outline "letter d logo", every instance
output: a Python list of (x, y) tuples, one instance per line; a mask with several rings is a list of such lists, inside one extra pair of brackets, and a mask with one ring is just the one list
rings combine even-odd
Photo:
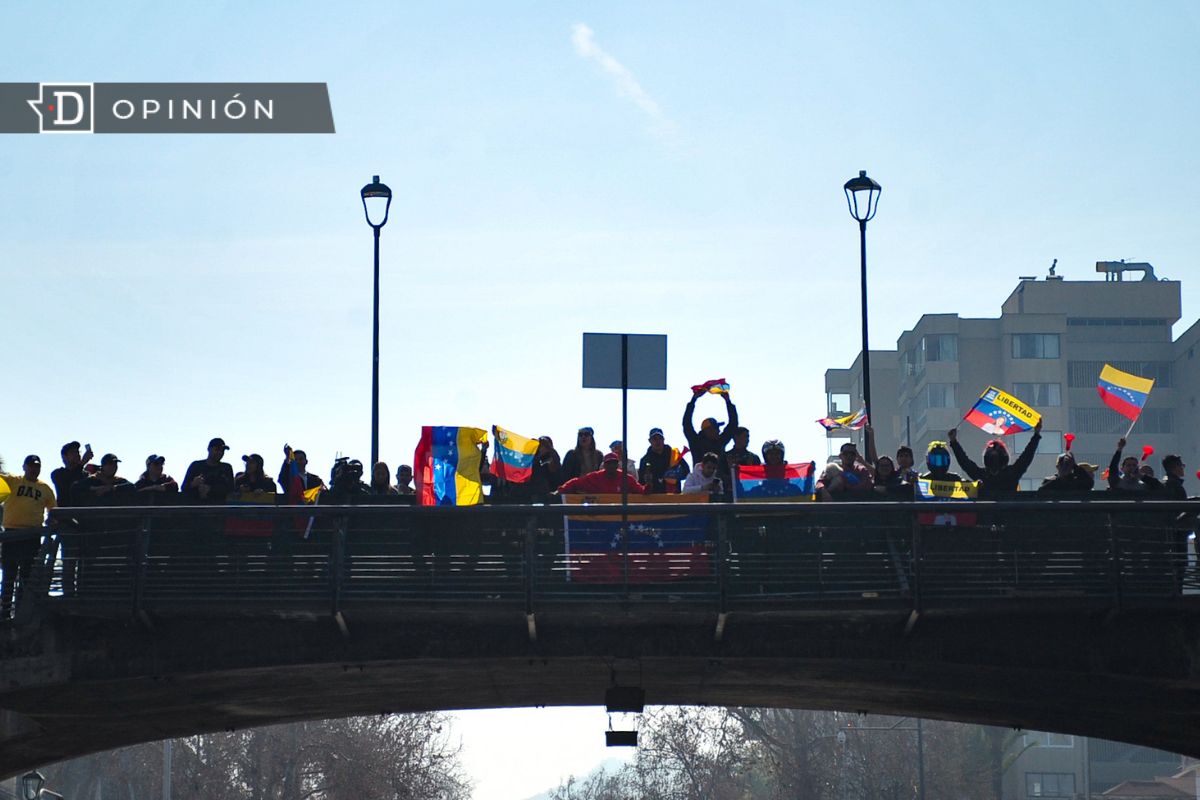
[(28, 100), (29, 104), (39, 116), (41, 133), (92, 133), (94, 116), (93, 87), (92, 83), (41, 83), (39, 87), (39, 100)]

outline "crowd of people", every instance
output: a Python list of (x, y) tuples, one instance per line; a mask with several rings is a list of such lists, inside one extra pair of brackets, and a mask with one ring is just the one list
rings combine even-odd
[[(344, 458), (336, 460), (328, 483), (308, 470), (307, 453), (284, 444), (284, 458), (276, 480), (267, 475), (264, 458), (256, 453), (242, 456), (243, 469), (236, 473), (225, 459), (230, 448), (220, 437), (209, 440), (206, 457), (192, 462), (179, 482), (166, 472), (163, 455), (147, 455), (142, 473), (133, 481), (118, 474), (123, 460), (108, 452), (95, 465), (92, 447), (73, 440), (60, 447), (61, 466), (50, 472), (50, 486), (41, 480), (42, 461), (36, 454), (23, 459), (21, 474), (0, 474), (10, 490), (3, 506), (4, 541), (0, 551), (2, 577), (0, 615), (10, 614), (14, 584), (26, 580), (35, 557), (46, 512), (56, 507), (69, 507), (173, 503), (222, 505), (249, 492), (282, 496), (285, 502), (309, 502), (319, 493), (321, 503), (352, 503), (365, 496), (388, 496), (396, 502), (415, 502), (413, 466), (402, 464), (393, 476), (386, 462), (373, 464), (367, 481), (361, 461)], [(496, 503), (552, 502), (560, 494), (639, 494), (704, 493), (718, 500), (729, 499), (740, 467), (765, 466), (768, 477), (772, 467), (786, 467), (786, 448), (779, 439), (765, 440), (757, 454), (750, 449), (750, 430), (740, 425), (736, 407), (725, 391), (726, 423), (710, 417), (694, 427), (695, 403), (705, 392), (697, 388), (685, 409), (681, 426), (687, 448), (670, 447), (662, 427), (651, 428), (646, 452), (636, 465), (618, 439), (602, 450), (591, 426), (579, 427), (574, 444), (561, 458), (550, 436), (539, 437), (529, 481), (508, 482), (493, 472), (486, 441), (481, 447), (479, 482), (491, 487), (489, 501)], [(1001, 438), (988, 441), (978, 465), (963, 449), (952, 429), (945, 440), (930, 442), (925, 455), (925, 471), (918, 470), (911, 447), (899, 446), (894, 457), (876, 452), (872, 428), (866, 427), (866, 454), (848, 441), (821, 471), (814, 486), (818, 500), (913, 499), (918, 480), (975, 482), (980, 500), (1010, 496), (1029, 468), (1041, 441), (1041, 422), (1015, 461)], [(1171, 453), (1161, 460), (1165, 478), (1159, 481), (1151, 466), (1132, 456), (1122, 457), (1127, 441), (1122, 437), (1102, 478), (1111, 497), (1186, 500), (1183, 459)], [(1044, 478), (1037, 494), (1061, 498), (1089, 496), (1096, 486), (1097, 465), (1078, 463), (1069, 449), (1057, 456), (1055, 474)], [(69, 582), (73, 559), (64, 553), (64, 580)], [(966, 477), (951, 470), (952, 456)]]

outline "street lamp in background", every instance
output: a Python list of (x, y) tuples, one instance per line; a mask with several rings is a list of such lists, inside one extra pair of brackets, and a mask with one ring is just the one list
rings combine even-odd
[(868, 322), (866, 240), (866, 223), (875, 216), (881, 188), (880, 184), (867, 176), (865, 170), (860, 170), (858, 176), (846, 182), (844, 188), (850, 213), (858, 221), (860, 230), (861, 267), (862, 366), (863, 376), (863, 402), (869, 424), (875, 425), (871, 409)]
[(372, 399), (371, 470), (379, 460), (379, 259), (380, 231), (387, 221), (392, 195), (390, 188), (376, 175), (371, 183), (362, 188), (361, 194), (365, 216), (374, 233), (374, 269)]

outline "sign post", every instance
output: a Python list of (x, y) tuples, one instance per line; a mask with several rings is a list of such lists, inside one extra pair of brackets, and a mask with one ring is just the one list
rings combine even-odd
[(623, 573), (627, 593), (629, 576), (628, 553), (629, 546), (627, 464), (629, 460), (628, 419), (628, 389), (666, 390), (667, 339), (664, 335), (583, 333), (583, 388), (621, 388), (622, 442), (621, 472), (622, 478), (622, 516), (621, 535), (623, 550)]

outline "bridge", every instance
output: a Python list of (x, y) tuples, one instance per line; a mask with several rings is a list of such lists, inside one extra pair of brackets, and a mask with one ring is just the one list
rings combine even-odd
[(1197, 511), (1187, 502), (1087, 502), (650, 504), (632, 507), (628, 536), (620, 536), (620, 509), (609, 505), (428, 508), (388, 505), (309, 507), (140, 507), (55, 510), (33, 580), (12, 621), (0, 623), (0, 774), (143, 741), (306, 719), (393, 712), (549, 705), (599, 705), (610, 686), (642, 687), (648, 703), (799, 707), (919, 716), (1090, 735), (1200, 756), (1200, 592), (1200, 575), (1182, 548), (1178, 517)]

